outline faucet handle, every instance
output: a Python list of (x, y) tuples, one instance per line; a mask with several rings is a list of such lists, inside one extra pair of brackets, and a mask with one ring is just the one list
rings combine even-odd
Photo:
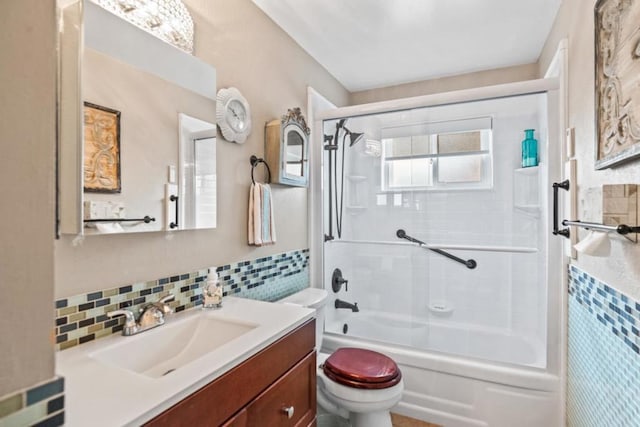
[(160, 303), (165, 303), (170, 302), (175, 300), (175, 295), (170, 293), (165, 296), (158, 301)]
[(343, 275), (342, 277), (342, 272), (339, 268), (335, 268), (333, 272), (332, 277), (332, 289), (335, 293), (339, 292), (342, 285), (344, 284), (345, 286), (345, 291), (348, 291), (348, 280), (344, 279)]
[(156, 304), (158, 304), (161, 308), (164, 314), (169, 314), (173, 313), (173, 310), (167, 303), (175, 300), (175, 295), (170, 293), (169, 294), (160, 299)]
[(110, 318), (122, 315), (125, 316), (125, 328), (127, 329), (136, 328), (136, 320), (134, 314), (130, 310), (124, 309), (120, 309), (118, 310), (110, 311), (105, 314)]

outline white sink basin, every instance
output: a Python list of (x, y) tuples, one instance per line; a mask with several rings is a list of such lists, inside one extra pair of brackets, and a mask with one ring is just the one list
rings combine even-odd
[(153, 378), (163, 377), (230, 342), (259, 326), (257, 324), (235, 321), (204, 315), (184, 319), (180, 321), (165, 324), (131, 337), (127, 337), (117, 344), (97, 351), (88, 356), (100, 362)]
[[(65, 378), (65, 425), (69, 427), (85, 427), (140, 426), (268, 346), (313, 317), (313, 310), (286, 304), (276, 304), (231, 297), (226, 297), (221, 310), (208, 310), (194, 309), (168, 316), (165, 324), (133, 336), (112, 335), (56, 353), (56, 372)], [(102, 408), (117, 408), (117, 410), (96, 410), (95, 402), (100, 402)]]

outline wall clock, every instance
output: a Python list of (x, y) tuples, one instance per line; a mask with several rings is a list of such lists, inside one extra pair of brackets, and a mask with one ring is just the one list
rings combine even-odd
[(244, 143), (251, 130), (251, 117), (249, 105), (247, 101), (242, 95), (239, 90), (234, 87), (220, 89), (217, 94), (216, 115), (218, 125), (224, 138), (229, 141), (239, 143)]

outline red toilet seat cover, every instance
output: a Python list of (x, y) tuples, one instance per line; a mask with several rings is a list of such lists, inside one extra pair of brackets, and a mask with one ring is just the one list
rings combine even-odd
[(340, 348), (327, 358), (322, 368), (326, 376), (340, 384), (356, 388), (375, 389), (389, 388), (399, 383), (401, 379), (401, 373), (396, 363), (388, 357), (380, 353), (368, 350), (355, 348)]

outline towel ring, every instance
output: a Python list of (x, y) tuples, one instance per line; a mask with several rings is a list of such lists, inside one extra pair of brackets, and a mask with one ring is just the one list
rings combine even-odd
[(263, 164), (264, 164), (267, 170), (268, 176), (267, 183), (271, 183), (271, 174), (270, 169), (268, 165), (264, 159), (256, 157), (257, 156), (253, 155), (250, 158), (250, 162), (252, 167), (251, 171), (251, 175), (252, 183), (254, 184), (256, 183), (254, 177), (254, 170), (258, 164), (262, 163)]

